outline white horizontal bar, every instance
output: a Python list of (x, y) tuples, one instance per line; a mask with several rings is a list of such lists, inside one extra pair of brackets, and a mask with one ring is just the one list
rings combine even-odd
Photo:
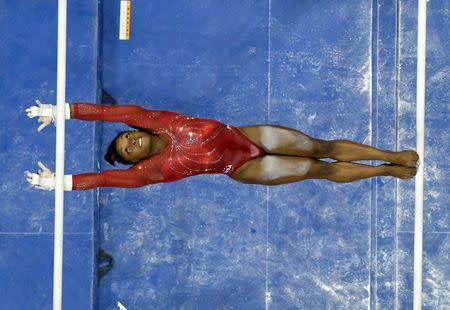
[(64, 170), (65, 126), (66, 66), (67, 17), (67, 0), (58, 0), (58, 34), (57, 65), (57, 105), (56, 128), (56, 150), (55, 207), (54, 260), (53, 283), (53, 310), (61, 310), (62, 306), (62, 283), (63, 261), (63, 238), (64, 216)]
[(417, 102), (416, 109), (416, 148), (421, 160), (421, 164), (418, 170), (415, 180), (415, 214), (414, 237), (414, 281), (413, 304), (413, 310), (420, 310), (422, 307), (422, 281), (423, 247), (423, 203), (424, 181), (424, 169), (425, 159), (424, 154), (425, 114), (425, 93), (426, 59), (426, 33), (427, 11), (427, 0), (418, 0), (418, 29), (417, 52), (417, 79), (416, 98)]

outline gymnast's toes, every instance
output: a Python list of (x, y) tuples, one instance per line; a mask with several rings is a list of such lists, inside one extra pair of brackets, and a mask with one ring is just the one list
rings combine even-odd
[(404, 151), (398, 152), (399, 157), (399, 161), (396, 163), (404, 166), (406, 167), (415, 168), (417, 168), (420, 164), (419, 160), (419, 156), (416, 151), (412, 150), (408, 150)]
[(389, 164), (390, 165), (385, 165), (390, 168), (390, 174), (395, 177), (402, 179), (410, 179), (414, 177), (415, 176), (417, 172), (417, 168), (415, 167), (406, 167), (401, 165)]

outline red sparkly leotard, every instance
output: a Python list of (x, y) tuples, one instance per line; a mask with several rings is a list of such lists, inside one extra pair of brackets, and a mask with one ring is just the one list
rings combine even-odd
[(71, 118), (83, 120), (99, 120), (113, 122), (123, 122), (132, 127), (166, 138), (169, 142), (162, 152), (145, 159), (127, 169), (119, 170), (108, 170), (98, 173), (88, 173), (73, 175), (72, 182), (72, 190), (84, 190), (99, 187), (136, 187), (163, 182), (172, 182), (190, 176), (207, 173), (212, 174), (220, 173), (232, 176), (236, 170), (246, 162), (264, 154), (264, 151), (252, 143), (238, 128), (226, 125), (217, 121), (186, 116), (178, 113), (164, 111), (148, 110), (135, 105), (106, 106), (87, 103), (73, 103)]

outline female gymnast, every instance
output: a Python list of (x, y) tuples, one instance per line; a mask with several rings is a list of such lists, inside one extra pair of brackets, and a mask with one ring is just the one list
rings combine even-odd
[[(329, 141), (312, 138), (297, 130), (275, 125), (259, 125), (239, 127), (230, 126), (214, 120), (188, 116), (173, 112), (149, 110), (133, 105), (107, 106), (88, 103), (66, 103), (66, 119), (73, 119), (95, 121), (122, 122), (136, 129), (119, 133), (112, 141), (105, 156), (106, 161), (114, 165), (115, 161), (131, 166), (130, 168), (109, 170), (97, 173), (87, 173), (65, 176), (65, 190), (85, 190), (101, 187), (116, 187), (131, 188), (163, 182), (172, 182), (191, 176), (201, 174), (226, 174), (234, 180), (243, 183), (270, 185), (278, 185), (310, 179), (324, 179), (336, 182), (350, 182), (376, 176), (390, 176), (402, 179), (408, 179), (415, 176), (419, 162), (418, 154), (412, 149), (399, 152), (380, 150), (373, 147), (346, 140), (337, 140)], [(39, 117), (39, 132), (55, 119), (56, 107), (36, 101), (37, 105), (26, 109), (28, 117)], [(26, 176), (29, 183), (40, 189), (54, 190), (54, 174), (40, 162), (41, 170), (36, 174), (27, 172)], [(380, 160), (390, 163), (375, 166), (353, 163), (360, 160)], [(319, 160), (325, 158), (337, 160), (331, 163)]]

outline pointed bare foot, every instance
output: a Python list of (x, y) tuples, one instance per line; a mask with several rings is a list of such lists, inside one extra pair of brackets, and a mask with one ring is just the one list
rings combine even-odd
[(416, 168), (418, 167), (420, 163), (419, 160), (419, 156), (416, 151), (412, 150), (404, 150), (406, 151), (395, 152), (393, 158), (394, 159), (389, 162), (407, 167)]
[(391, 164), (387, 164), (383, 166), (387, 166), (385, 167), (389, 168), (388, 171), (389, 175), (402, 179), (409, 179), (413, 178), (416, 174), (417, 172), (417, 168), (415, 167), (406, 167), (401, 165)]

